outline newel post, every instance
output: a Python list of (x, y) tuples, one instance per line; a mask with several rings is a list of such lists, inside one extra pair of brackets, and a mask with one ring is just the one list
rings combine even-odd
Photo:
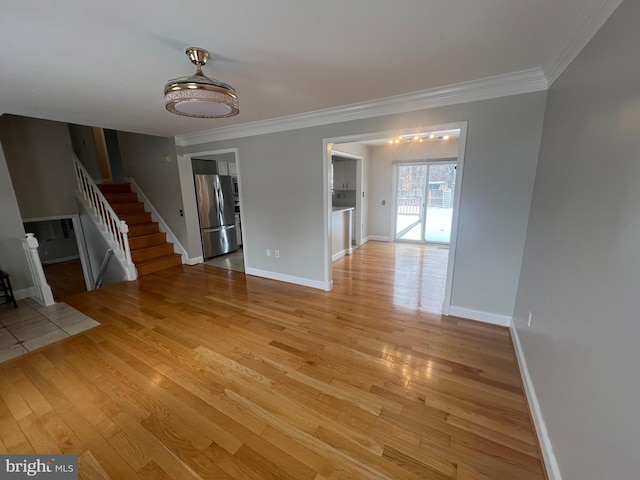
[(44, 272), (38, 253), (39, 242), (33, 233), (27, 233), (26, 236), (27, 245), (28, 245), (31, 257), (34, 261), (32, 262), (38, 279), (46, 279)]
[(119, 225), (119, 229), (122, 235), (125, 251), (126, 260), (130, 265), (132, 262), (130, 248), (128, 240), (128, 236), (129, 228), (125, 220), (121, 220)]
[(33, 233), (27, 233), (25, 237), (30, 256), (29, 263), (32, 268), (32, 274), (34, 277), (34, 286), (39, 292), (44, 306), (52, 305), (55, 303), (50, 286), (48, 285), (42, 264), (38, 252), (39, 242)]

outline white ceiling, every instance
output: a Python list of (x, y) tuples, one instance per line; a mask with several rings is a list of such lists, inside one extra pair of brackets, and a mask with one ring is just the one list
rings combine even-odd
[[(550, 80), (598, 28), (621, 0), (290, 0), (180, 0), (111, 0), (107, 2), (22, 0), (5, 3), (0, 12), (0, 112), (158, 135), (179, 135), (351, 104), (539, 67)], [(240, 115), (227, 119), (207, 120), (182, 117), (166, 112), (163, 102), (163, 86), (168, 79), (191, 74), (195, 70), (183, 52), (187, 46), (200, 46), (213, 53), (204, 73), (232, 85), (239, 93)]]

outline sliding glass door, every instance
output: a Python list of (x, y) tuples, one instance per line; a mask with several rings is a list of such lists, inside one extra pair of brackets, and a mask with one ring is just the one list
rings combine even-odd
[(448, 244), (450, 240), (455, 186), (456, 162), (425, 162), (397, 165), (395, 232), (395, 240), (406, 241)]

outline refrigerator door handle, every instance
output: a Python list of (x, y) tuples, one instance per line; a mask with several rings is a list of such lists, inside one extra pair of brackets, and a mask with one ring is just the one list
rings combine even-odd
[(200, 230), (204, 233), (212, 232), (216, 232), (225, 230), (233, 228), (235, 228), (235, 225), (223, 225), (225, 226), (210, 228), (205, 228)]

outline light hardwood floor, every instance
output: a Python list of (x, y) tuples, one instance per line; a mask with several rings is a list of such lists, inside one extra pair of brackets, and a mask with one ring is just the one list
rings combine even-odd
[(370, 242), (334, 265), (334, 292), (326, 292), (272, 281), (207, 266), (177, 267), (66, 299), (72, 306), (101, 322), (101, 326), (0, 366), (0, 451), (15, 453), (74, 453), (80, 455), (80, 478), (145, 479), (444, 479), (545, 479), (508, 330), (430, 313), (429, 280), (421, 274), (420, 263), (405, 258), (429, 255), (428, 248)]

